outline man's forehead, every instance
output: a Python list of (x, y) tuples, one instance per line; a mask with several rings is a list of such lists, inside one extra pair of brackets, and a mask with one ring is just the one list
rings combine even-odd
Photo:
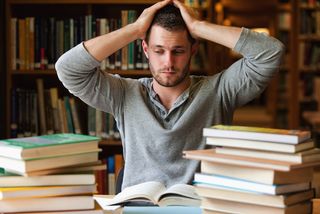
[(151, 29), (149, 40), (149, 45), (153, 47), (158, 47), (162, 46), (164, 47), (168, 46), (173, 47), (187, 47), (189, 43), (188, 38), (187, 31), (185, 30), (180, 30), (170, 31), (165, 29), (165, 28), (158, 26), (153, 26)]

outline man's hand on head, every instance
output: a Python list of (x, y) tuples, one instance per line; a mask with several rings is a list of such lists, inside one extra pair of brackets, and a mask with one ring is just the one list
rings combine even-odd
[(192, 8), (186, 6), (178, 0), (173, 0), (173, 4), (177, 7), (178, 7), (185, 22), (190, 33), (193, 38), (197, 39), (198, 37), (196, 33), (195, 27), (199, 20), (198, 16)]
[(144, 39), (146, 35), (146, 33), (150, 26), (152, 22), (154, 16), (157, 11), (166, 5), (173, 2), (171, 1), (173, 0), (163, 0), (165, 1), (161, 1), (145, 9), (144, 10), (135, 22), (135, 25), (137, 25), (139, 30), (139, 38)]

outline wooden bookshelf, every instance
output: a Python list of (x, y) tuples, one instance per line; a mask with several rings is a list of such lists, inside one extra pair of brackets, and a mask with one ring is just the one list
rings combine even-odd
[[(254, 29), (261, 28), (267, 29), (270, 35), (276, 37), (278, 29), (277, 26), (277, 22), (279, 7), (286, 10), (289, 4), (285, 4), (285, 7), (276, 0), (268, 1), (263, 1), (245, 0), (241, 1), (229, 0), (221, 0), (216, 2), (215, 7), (215, 12), (217, 23), (219, 24), (243, 27)], [(235, 111), (234, 118), (234, 124), (249, 125), (256, 125), (268, 127), (279, 127), (284, 125), (279, 125), (277, 120), (278, 114), (278, 98), (279, 90), (278, 86), (279, 82), (279, 78), (277, 75), (271, 82), (267, 89), (261, 96), (243, 107)], [(227, 68), (230, 65), (241, 57), (228, 49), (217, 46), (215, 56), (221, 55), (221, 58), (218, 64), (220, 70)]]
[[(292, 8), (292, 27), (291, 29), (293, 33), (291, 44), (292, 51), (291, 66), (290, 95), (289, 121), (290, 128), (308, 128), (313, 127), (316, 129), (318, 128), (317, 123), (320, 101), (316, 91), (317, 86), (316, 79), (319, 78), (319, 72), (320, 66), (319, 61), (315, 59), (317, 56), (317, 49), (320, 49), (320, 41), (319, 20), (315, 17), (319, 17), (320, 13), (320, 8), (316, 3), (299, 1), (297, 0), (290, 1)], [(311, 117), (310, 115), (315, 115)]]
[[(0, 4), (0, 77), (1, 75), (0, 82), (0, 103), (1, 101), (0, 110), (0, 121), (2, 121), (2, 125), (5, 120), (6, 111), (5, 113), (5, 104), (4, 106), (5, 100), (6, 82), (4, 77), (6, 72), (5, 59), (5, 27), (4, 29), (5, 23), (5, 6), (4, 1), (1, 1)], [(5, 138), (5, 126), (1, 125), (0, 132), (0, 138)]]
[[(56, 89), (55, 93), (61, 99), (67, 96), (70, 99), (74, 99), (77, 104), (82, 134), (91, 134), (89, 128), (89, 109), (86, 104), (74, 97), (66, 90), (58, 79), (53, 65), (60, 55), (82, 41), (86, 40), (98, 35), (97, 24), (97, 20), (108, 19), (108, 20), (115, 19), (117, 24), (121, 18), (121, 10), (135, 10), (137, 17), (145, 8), (159, 1), (157, 0), (94, 0), (90, 1), (80, 0), (7, 0), (3, 5), (5, 9), (5, 23), (6, 29), (0, 32), (5, 32), (6, 42), (5, 46), (6, 64), (6, 72), (0, 72), (1, 76), (7, 76), (3, 81), (7, 84), (4, 91), (5, 99), (5, 123), (4, 138), (8, 138), (13, 137), (12, 133), (33, 134), (40, 134), (40, 121), (37, 126), (39, 131), (32, 133), (25, 123), (20, 124), (19, 114), (23, 115), (23, 119), (36, 117), (40, 120), (39, 110), (34, 110), (25, 102), (34, 103), (34, 100), (28, 101), (26, 97), (20, 106), (17, 108), (15, 102), (23, 96), (31, 97), (40, 93), (39, 86), (42, 81), (43, 86), (41, 90), (44, 91), (44, 106), (48, 105), (45, 101), (49, 98), (45, 92), (49, 89)], [(121, 141), (109, 136), (98, 144), (102, 151), (99, 158), (103, 161), (109, 161), (108, 157), (115, 156), (119, 159), (119, 155), (123, 153)], [(115, 65), (114, 68), (106, 66), (102, 70), (111, 74), (117, 74), (123, 77), (135, 78), (146, 77), (151, 77), (150, 71), (145, 68), (135, 68), (124, 70)], [(87, 30), (89, 32), (91, 27), (92, 32), (84, 35), (75, 34), (71, 34), (71, 26), (79, 28), (84, 28), (84, 21), (92, 14), (92, 19)], [(211, 0), (207, 0), (207, 7), (197, 7), (196, 10), (204, 17), (211, 21)], [(211, 67), (196, 67), (191, 70), (191, 75), (207, 75)], [(60, 131), (65, 132), (70, 130), (67, 123)], [(50, 117), (55, 116), (47, 113), (45, 108), (46, 124)], [(64, 36), (69, 34), (73, 36), (73, 44), (71, 38)], [(29, 115), (24, 112), (38, 112), (35, 114)], [(28, 27), (29, 24), (34, 27), (33, 31)], [(39, 50), (37, 44), (44, 49)], [(19, 96), (12, 96), (19, 92)], [(37, 58), (40, 53), (41, 60)], [(209, 44), (202, 42), (205, 46)], [(78, 42), (76, 38), (81, 38)], [(63, 118), (68, 118), (66, 114)], [(48, 129), (49, 125), (46, 125), (48, 133)], [(77, 25), (75, 22), (82, 23)], [(63, 32), (63, 35), (57, 34)], [(34, 59), (31, 57), (34, 53)], [(102, 180), (106, 180), (104, 176)], [(15, 26), (14, 31), (12, 26)], [(40, 32), (40, 37), (37, 33)]]
[[(6, 77), (3, 81), (8, 85), (4, 88), (5, 106), (5, 123), (4, 138), (8, 138), (12, 137), (11, 131), (13, 127), (17, 127), (18, 119), (16, 118), (19, 111), (28, 112), (29, 108), (14, 109), (12, 98), (12, 91), (18, 88), (26, 89), (37, 92), (36, 79), (42, 79), (45, 90), (53, 87), (57, 88), (59, 98), (64, 96), (73, 97), (63, 86), (58, 79), (53, 65), (60, 55), (77, 44), (78, 42), (68, 44), (62, 43), (63, 49), (60, 48), (61, 44), (56, 41), (57, 40), (58, 22), (63, 20), (63, 31), (65, 35), (71, 25), (66, 28), (65, 23), (67, 20), (80, 21), (90, 14), (93, 20), (105, 18), (106, 19), (121, 19), (121, 10), (136, 10), (137, 16), (147, 7), (159, 1), (155, 0), (94, 0), (92, 1), (76, 0), (8, 0), (2, 5), (5, 9), (5, 36), (7, 41), (5, 46), (6, 54)], [(144, 77), (151, 77), (151, 72), (147, 69), (137, 68), (126, 70), (122, 70), (118, 68), (111, 68), (105, 67), (103, 71), (113, 74), (117, 74), (123, 77), (137, 78)], [(36, 54), (40, 55), (36, 42), (42, 42), (41, 37), (37, 38), (37, 30), (47, 37), (42, 37), (47, 39), (44, 49), (44, 61), (40, 61), (41, 65), (37, 67)], [(195, 8), (200, 13), (202, 17), (209, 19), (212, 14), (209, 0), (206, 7), (199, 7)], [(209, 69), (202, 67), (190, 70), (192, 75), (207, 75)], [(81, 108), (80, 113), (83, 117), (88, 114), (86, 107), (79, 99), (75, 99)], [(82, 131), (88, 135), (88, 118), (82, 118)], [(23, 36), (20, 35), (20, 19), (25, 23), (21, 24), (25, 27)], [(92, 25), (93, 32), (87, 39), (96, 36), (98, 33)], [(28, 25), (35, 26), (31, 34), (28, 30)], [(37, 21), (47, 23), (37, 28)], [(33, 17), (34, 19), (30, 23), (27, 17)], [(35, 59), (30, 58), (30, 52), (34, 54)], [(61, 49), (59, 53), (52, 53), (59, 48)], [(109, 144), (102, 143), (101, 146), (109, 146)], [(16, 17), (15, 24), (10, 23)], [(13, 25), (15, 25), (15, 31), (11, 30)], [(111, 144), (114, 146), (122, 146), (119, 144)], [(54, 26), (55, 31), (49, 31)], [(86, 40), (85, 35), (81, 41)], [(25, 55), (19, 55), (21, 51)], [(33, 41), (29, 38), (35, 37)], [(23, 49), (18, 45), (22, 44)], [(51, 45), (51, 41), (56, 42)], [(78, 28), (83, 27), (79, 24)], [(23, 65), (24, 60), (26, 65)], [(20, 41), (22, 37), (24, 40)], [(39, 132), (33, 134), (40, 134)]]

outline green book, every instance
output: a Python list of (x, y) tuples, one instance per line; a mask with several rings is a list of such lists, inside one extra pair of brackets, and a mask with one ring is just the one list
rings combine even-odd
[[(97, 150), (100, 138), (92, 136), (78, 134), (68, 133), (64, 133), (62, 134), (56, 134), (19, 138), (0, 140), (0, 156), (16, 159), (30, 159), (48, 157), (67, 155), (85, 152)], [(76, 146), (73, 144), (77, 144)]]

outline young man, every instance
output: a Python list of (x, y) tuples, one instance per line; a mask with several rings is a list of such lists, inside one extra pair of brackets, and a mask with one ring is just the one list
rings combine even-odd
[[(125, 165), (124, 175), (122, 188), (148, 181), (159, 181), (168, 186), (177, 183), (188, 183), (192, 181), (194, 173), (198, 166), (198, 161), (187, 160), (182, 158), (182, 150), (204, 149), (205, 145), (202, 135), (202, 128), (217, 124), (231, 124), (235, 108), (241, 106), (259, 95), (265, 88), (270, 80), (278, 70), (283, 51), (283, 45), (276, 39), (242, 28), (221, 26), (196, 19), (192, 12), (177, 0), (166, 0), (157, 3), (145, 10), (135, 22), (115, 31), (84, 42), (64, 54), (56, 63), (56, 68), (59, 78), (67, 89), (86, 103), (96, 108), (114, 115), (121, 135)], [(130, 79), (108, 74), (104, 74), (97, 69), (101, 61), (119, 49), (139, 38), (143, 39), (143, 49), (148, 59), (152, 78)], [(199, 38), (209, 40), (233, 49), (243, 55), (244, 57), (219, 74), (212, 76), (189, 76), (189, 69), (190, 59), (195, 52), (197, 47), (194, 40)]]

